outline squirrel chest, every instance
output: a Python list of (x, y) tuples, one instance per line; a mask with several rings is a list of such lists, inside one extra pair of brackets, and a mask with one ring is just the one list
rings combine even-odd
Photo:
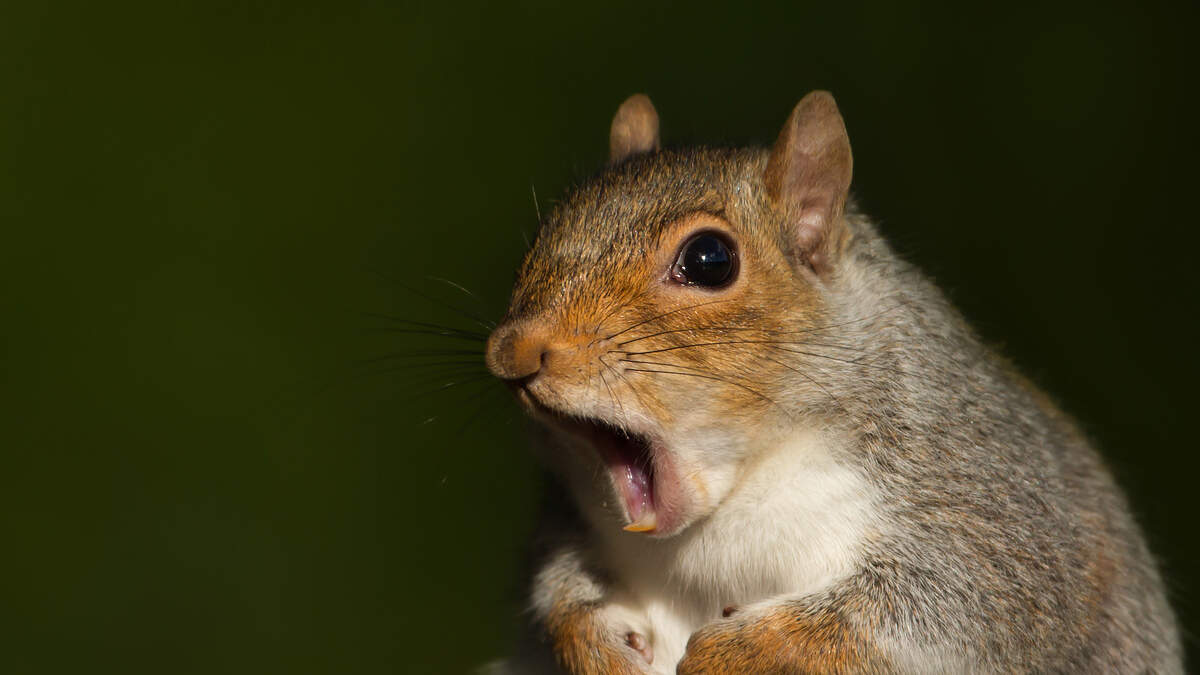
[(663, 546), (636, 534), (608, 528), (600, 535), (614, 575), (613, 605), (625, 623), (643, 632), (656, 647), (654, 671), (672, 674), (691, 634), (730, 606), (742, 606), (781, 595), (820, 592), (853, 573), (863, 539), (883, 526), (873, 506), (874, 490), (859, 473), (837, 460), (839, 440), (831, 434), (799, 433), (781, 441), (749, 468), (717, 513)]

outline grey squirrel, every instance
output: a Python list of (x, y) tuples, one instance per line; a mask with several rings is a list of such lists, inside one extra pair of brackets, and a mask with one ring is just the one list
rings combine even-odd
[(533, 576), (527, 637), (508, 660), (492, 665), (494, 672), (643, 673), (1183, 672), (1180, 640), (1156, 565), (1113, 478), (1073, 422), (980, 339), (925, 276), (897, 256), (848, 197), (853, 160), (843, 120), (830, 94), (815, 91), (799, 101), (771, 149), (660, 149), (657, 113), (644, 95), (628, 98), (612, 120), (609, 165), (570, 194), (545, 220), (520, 269), (507, 315), (488, 340), (487, 364), (539, 423), (538, 453), (560, 478), (574, 509), (549, 509), (543, 531), (544, 553)]

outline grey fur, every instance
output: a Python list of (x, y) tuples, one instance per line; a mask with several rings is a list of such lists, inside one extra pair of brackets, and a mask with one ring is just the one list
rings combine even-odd
[[(831, 609), (872, 637), (889, 659), (885, 670), (912, 671), (907, 650), (932, 650), (977, 672), (1039, 672), (1182, 673), (1180, 637), (1156, 565), (1122, 495), (1102, 461), (1077, 426), (979, 338), (930, 280), (894, 253), (870, 221), (850, 205), (844, 220), (852, 236), (820, 291), (827, 341), (861, 348), (863, 360), (796, 357), (819, 382), (820, 391), (781, 370), (755, 376), (799, 415), (832, 419), (855, 440), (844, 460), (860, 468), (881, 496), (882, 520), (891, 525), (870, 537), (856, 575), (819, 596), (798, 601), (797, 612)], [(636, 302), (635, 298), (615, 298), (605, 283), (613, 271), (654, 246), (663, 224), (696, 210), (716, 211), (784, 251), (791, 245), (781, 216), (773, 216), (760, 179), (767, 155), (763, 150), (659, 151), (610, 168), (576, 190), (547, 220), (519, 276), (509, 319), (566, 307), (592, 307), (597, 314), (614, 302)], [(543, 574), (563, 576), (563, 550), (586, 555), (582, 544), (564, 544)], [(598, 583), (582, 566), (574, 568), (581, 590)]]

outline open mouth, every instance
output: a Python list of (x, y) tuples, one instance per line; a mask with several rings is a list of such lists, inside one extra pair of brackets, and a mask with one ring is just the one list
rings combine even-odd
[(628, 521), (625, 530), (636, 532), (650, 532), (655, 530), (657, 525), (657, 514), (655, 506), (655, 470), (653, 445), (648, 437), (599, 421), (591, 420), (571, 420), (576, 432), (587, 437), (596, 448), (609, 471), (617, 492), (624, 504)]
[(549, 418), (549, 422), (563, 430), (588, 441), (597, 451), (608, 470), (616, 492), (624, 507), (627, 523), (623, 529), (634, 532), (654, 532), (659, 526), (656, 506), (655, 469), (655, 445), (649, 437), (597, 419), (576, 417), (565, 415), (542, 404), (531, 395), (527, 395), (526, 399), (536, 411)]
[(583, 440), (594, 447), (608, 471), (615, 492), (623, 506), (626, 523), (623, 528), (627, 531), (658, 534), (675, 526), (678, 508), (668, 508), (668, 502), (677, 503), (679, 498), (662, 499), (662, 489), (671, 490), (673, 481), (667, 479), (665, 486), (658, 483), (675, 473), (674, 465), (660, 443), (647, 434), (642, 434), (600, 419), (567, 414), (544, 404), (526, 388), (521, 387), (517, 389), (517, 397), (529, 407), (530, 411), (544, 422)]

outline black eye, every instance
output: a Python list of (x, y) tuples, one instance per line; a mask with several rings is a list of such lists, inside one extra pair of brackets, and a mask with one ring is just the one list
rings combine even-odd
[(719, 287), (731, 282), (735, 276), (736, 270), (735, 256), (727, 240), (723, 236), (709, 232), (699, 234), (688, 241), (684, 246), (671, 270), (671, 277), (676, 281), (683, 284), (710, 287)]

